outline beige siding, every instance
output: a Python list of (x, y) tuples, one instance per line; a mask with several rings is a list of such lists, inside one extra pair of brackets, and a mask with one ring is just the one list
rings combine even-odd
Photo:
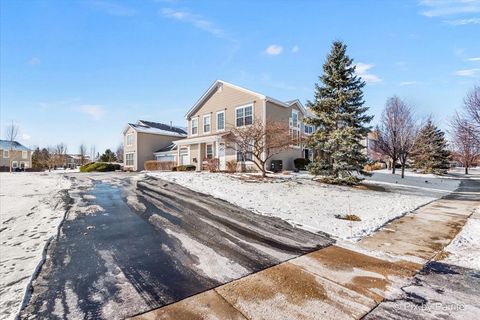
[(137, 151), (136, 156), (137, 162), (137, 166), (136, 170), (139, 171), (144, 170), (144, 162), (148, 160), (154, 160), (154, 152), (169, 145), (174, 140), (178, 140), (178, 137), (174, 137), (155, 134), (152, 134), (137, 132)]
[[(188, 125), (189, 132), (188, 133), (191, 138), (191, 119), (198, 117), (198, 136), (203, 136), (217, 133), (216, 128), (217, 125), (216, 120), (216, 113), (219, 111), (225, 111), (225, 125), (226, 129), (235, 124), (235, 109), (238, 107), (253, 103), (253, 113), (255, 118), (262, 119), (263, 115), (263, 100), (257, 96), (244, 91), (233, 88), (227, 85), (223, 85), (221, 90), (217, 89), (195, 113), (190, 117)], [(210, 133), (203, 133), (203, 115), (211, 115), (211, 129)]]
[(10, 167), (10, 161), (17, 161), (19, 168), (21, 162), (24, 162), (26, 168), (31, 168), (31, 163), (32, 151), (27, 151), (27, 156), (25, 160), (22, 156), (22, 151), (11, 150), (13, 151), (8, 150), (9, 152), (9, 156), (8, 158), (4, 158), (4, 150), (0, 149), (0, 167)]
[[(124, 137), (124, 156), (123, 158), (125, 162), (127, 152), (128, 153), (135, 153), (134, 158), (134, 165), (133, 167), (129, 167), (125, 166), (125, 169), (133, 170), (137, 170), (136, 164), (138, 163), (137, 158), (137, 134), (135, 130), (132, 129), (134, 128), (129, 127), (127, 131), (125, 132)], [(129, 146), (127, 144), (127, 135), (129, 134), (133, 134), (133, 145)]]

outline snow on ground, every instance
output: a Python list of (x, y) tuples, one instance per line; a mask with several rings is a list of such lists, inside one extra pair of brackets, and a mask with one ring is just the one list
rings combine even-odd
[[(459, 180), (429, 176), (419, 176), (413, 173), (403, 180), (398, 177), (385, 172), (379, 172), (368, 178), (366, 185), (376, 190), (365, 190), (349, 187), (328, 185), (311, 180), (311, 176), (305, 173), (284, 175), (274, 175), (279, 179), (271, 179), (267, 182), (259, 182), (241, 175), (231, 175), (219, 173), (193, 172), (155, 172), (147, 174), (158, 178), (177, 183), (196, 191), (212, 195), (257, 213), (279, 217), (297, 226), (314, 232), (322, 231), (343, 240), (357, 240), (362, 237), (369, 234), (392, 219), (411, 211), (456, 189), (459, 184)], [(338, 219), (335, 215), (354, 214), (361, 218), (361, 221), (349, 221)]]
[(44, 248), (49, 238), (56, 234), (58, 226), (63, 219), (64, 211), (60, 204), (61, 200), (60, 190), (69, 188), (70, 182), (60, 174), (46, 173), (21, 173), (0, 173), (0, 240), (1, 244), (0, 265), (0, 319), (13, 319), (21, 305), (27, 286), (34, 272), (41, 261)]
[(466, 268), (471, 268), (480, 270), (480, 207), (477, 207), (475, 211), (469, 219), (461, 231), (449, 245), (444, 249), (448, 254), (446, 258), (441, 261), (442, 262), (455, 265)]

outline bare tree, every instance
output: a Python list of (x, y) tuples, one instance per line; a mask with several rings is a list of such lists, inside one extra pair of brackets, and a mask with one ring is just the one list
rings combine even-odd
[(116, 153), (116, 157), (118, 162), (123, 162), (124, 146), (122, 141), (117, 148)]
[(292, 144), (301, 144), (301, 135), (299, 131), (297, 136), (293, 136), (290, 132), (288, 124), (282, 122), (272, 121), (268, 121), (264, 124), (260, 119), (254, 119), (252, 124), (247, 126), (238, 128), (234, 127), (230, 127), (230, 134), (226, 136), (227, 147), (233, 149), (242, 154), (243, 159), (247, 159), (251, 156), (252, 161), (261, 172), (264, 178), (267, 172), (266, 163), (275, 155), (291, 148)]
[(13, 156), (14, 147), (15, 142), (16, 144), (16, 139), (18, 135), (19, 129), (18, 125), (15, 125), (13, 121), (12, 121), (11, 125), (7, 126), (6, 131), (6, 137), (9, 142), (9, 154), (8, 152), (10, 172), (12, 172), (12, 166), (14, 155)]
[(474, 138), (480, 144), (480, 86), (475, 86), (467, 95), (464, 100), (464, 104), (465, 114), (464, 118), (469, 125), (464, 128), (464, 130), (471, 130)]
[(48, 154), (48, 156), (46, 159), (46, 165), (48, 168), (49, 172), (56, 167), (58, 160), (58, 158), (56, 152), (57, 152), (56, 148), (50, 146), (46, 148), (46, 154)]
[(96, 157), (97, 154), (95, 145), (92, 145), (90, 148), (90, 159), (91, 161), (95, 161)]
[(55, 152), (57, 163), (56, 161), (56, 166), (66, 166), (67, 152), (67, 146), (64, 142), (57, 144)]
[(83, 144), (81, 144), (79, 148), (80, 161), (81, 165), (84, 165), (86, 161), (86, 152), (87, 154), (86, 146)]
[(451, 122), (452, 132), (452, 136), (453, 158), (464, 166), (465, 170), (465, 174), (468, 174), (468, 169), (478, 161), (480, 160), (480, 144), (477, 137), (475, 135), (473, 125), (470, 120), (457, 114), (453, 121)]
[(416, 125), (412, 115), (411, 108), (402, 100), (398, 96), (393, 96), (387, 100), (386, 106), (382, 113), (380, 125), (376, 129), (376, 134), (378, 139), (375, 143), (374, 150), (390, 158), (392, 162), (392, 174), (395, 174), (395, 167), (398, 160), (400, 160), (402, 169), (401, 176), (404, 177), (404, 170), (409, 156), (412, 150), (414, 144), (416, 133)]

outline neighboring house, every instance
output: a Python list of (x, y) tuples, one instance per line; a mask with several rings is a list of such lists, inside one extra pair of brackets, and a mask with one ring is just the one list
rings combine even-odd
[[(165, 161), (169, 155), (169, 150), (164, 149), (171, 145), (173, 140), (178, 140), (186, 137), (187, 133), (184, 129), (171, 125), (143, 120), (139, 120), (136, 124), (129, 123), (123, 132), (124, 136), (124, 169), (127, 170), (139, 171), (144, 170), (144, 161), (160, 159)], [(176, 161), (176, 156), (171, 160)]]
[(0, 167), (1, 171), (9, 171), (10, 164), (14, 170), (18, 168), (23, 170), (31, 167), (32, 160), (32, 150), (15, 141), (12, 142), (8, 140), (0, 140)]
[[(288, 124), (292, 135), (298, 138), (299, 143), (293, 146), (288, 150), (276, 155), (270, 160), (282, 160), (283, 169), (290, 170), (294, 168), (293, 160), (297, 158), (311, 158), (311, 152), (300, 144), (300, 137), (304, 134), (308, 135), (314, 132), (314, 127), (303, 124), (303, 118), (310, 115), (298, 99), (284, 102), (234, 85), (217, 79), (195, 104), (186, 115), (188, 126), (188, 138), (180, 140), (175, 140), (174, 144), (178, 147), (176, 159), (178, 164), (195, 164), (198, 170), (202, 170), (202, 165), (207, 159), (218, 158), (220, 170), (225, 170), (226, 162), (232, 160), (243, 161), (241, 154), (232, 149), (226, 147), (225, 137), (228, 133), (228, 128), (233, 126), (240, 127), (247, 126), (257, 119), (264, 122), (271, 121), (280, 121)], [(247, 163), (252, 159), (246, 159)], [(270, 163), (266, 163), (269, 169)]]
[[(71, 169), (75, 169), (78, 167), (82, 166), (82, 156), (79, 154), (67, 154), (65, 160), (65, 162), (64, 167), (67, 168)], [(90, 156), (86, 155), (83, 158), (83, 164), (90, 162)]]

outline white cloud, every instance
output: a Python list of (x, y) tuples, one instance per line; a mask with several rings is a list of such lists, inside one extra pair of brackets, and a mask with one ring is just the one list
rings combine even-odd
[(369, 84), (373, 84), (381, 82), (382, 80), (381, 78), (374, 74), (369, 73), (369, 70), (375, 66), (372, 64), (362, 63), (360, 62), (355, 65), (356, 66), (355, 73), (365, 81), (365, 82)]
[(37, 65), (41, 63), (41, 60), (37, 57), (33, 57), (28, 60), (28, 64), (33, 65)]
[(457, 70), (455, 73), (454, 71), (454, 75), (464, 77), (474, 77), (478, 74), (480, 73), (480, 68), (471, 68), (473, 69), (469, 69)]
[(283, 47), (279, 45), (273, 44), (271, 45), (269, 45), (264, 51), (265, 54), (274, 56), (277, 55), (281, 54), (283, 50)]
[(292, 47), (291, 52), (294, 53), (298, 53), (300, 49), (300, 48), (296, 45)]
[(444, 17), (454, 15), (467, 14), (476, 13), (480, 12), (480, 0), (421, 0), (417, 2), (421, 7), (426, 8), (420, 13), (423, 15), (429, 17)]
[(173, 19), (185, 22), (190, 24), (196, 28), (200, 29), (209, 33), (219, 38), (229, 38), (225, 31), (218, 27), (212, 22), (208, 20), (197, 14), (192, 13), (187, 11), (177, 10), (169, 8), (162, 8), (160, 12), (164, 17)]
[(31, 136), (29, 134), (23, 133), (22, 135), (22, 139), (25, 140), (30, 140)]
[(399, 83), (400, 86), (404, 86), (417, 84), (419, 82), (415, 81), (403, 81)]
[(467, 58), (467, 61), (480, 61), (480, 57), (473, 57), (471, 58)]
[(98, 120), (102, 119), (106, 112), (106, 111), (103, 106), (99, 105), (81, 105), (74, 109), (78, 112), (86, 114), (94, 120), (98, 121)]
[(136, 14), (136, 11), (132, 8), (108, 1), (96, 0), (97, 1), (93, 1), (90, 3), (94, 6), (93, 7), (106, 13), (110, 15), (117, 16), (132, 16)]
[(468, 18), (470, 19), (464, 19), (450, 20), (446, 20), (443, 22), (451, 25), (456, 26), (457, 26), (473, 24), (480, 24), (480, 18)]

